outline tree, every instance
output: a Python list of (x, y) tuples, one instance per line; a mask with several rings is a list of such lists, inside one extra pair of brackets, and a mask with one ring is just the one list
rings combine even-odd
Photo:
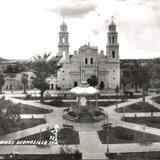
[(4, 72), (4, 73), (11, 74), (17, 74), (18, 73), (27, 71), (29, 69), (27, 65), (27, 62), (22, 62), (24, 63), (20, 62), (22, 63), (16, 62), (16, 64), (15, 65), (11, 64), (7, 66)]
[(21, 81), (23, 85), (24, 89), (24, 93), (26, 94), (26, 92), (28, 81), (28, 74), (24, 73), (23, 75), (22, 73)]
[(32, 78), (32, 82), (35, 88), (39, 89), (40, 91), (41, 98), (41, 102), (44, 102), (44, 93), (48, 88), (49, 90), (49, 85), (46, 81), (46, 79), (52, 75), (55, 75), (57, 72), (62, 66), (59, 62), (59, 61), (61, 57), (59, 56), (54, 57), (54, 56), (50, 58), (50, 53), (46, 53), (41, 56), (41, 55), (34, 56), (33, 59), (32, 64), (32, 68), (34, 75)]
[(149, 86), (150, 78), (151, 80), (150, 68), (149, 68), (146, 66), (142, 66), (140, 71), (140, 75), (139, 80), (140, 78), (140, 84), (142, 88), (142, 90), (143, 102), (145, 102), (145, 97), (147, 89), (148, 91)]
[(135, 87), (135, 92), (139, 91), (138, 90), (138, 87), (140, 83), (140, 78), (139, 80), (140, 76), (140, 72), (141, 66), (137, 61), (133, 61), (131, 67), (130, 65), (131, 80)]
[(4, 85), (5, 81), (5, 77), (3, 73), (1, 71), (0, 74), (0, 94), (2, 94), (2, 86)]
[(154, 81), (154, 87), (159, 88), (160, 86), (160, 59), (154, 59), (152, 66), (150, 67), (151, 69), (151, 75), (152, 77), (151, 76), (153, 83)]
[(125, 72), (124, 70), (121, 78), (121, 83), (123, 87), (123, 92), (125, 93), (126, 92), (126, 88), (127, 84), (129, 84), (131, 79), (130, 78), (130, 71), (129, 70), (125, 70)]
[(91, 75), (91, 76), (87, 81), (89, 85), (95, 87), (98, 83), (98, 79), (95, 75)]

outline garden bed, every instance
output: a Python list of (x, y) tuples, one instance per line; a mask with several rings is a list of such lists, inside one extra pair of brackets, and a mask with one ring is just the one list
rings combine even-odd
[[(160, 112), (160, 110), (149, 104), (145, 102), (137, 102), (139, 103), (130, 104), (132, 105), (125, 106), (125, 112), (128, 113), (144, 112)], [(116, 112), (123, 113), (124, 111), (124, 107), (119, 108), (115, 109)]]
[(127, 122), (140, 124), (145, 125), (149, 127), (158, 128), (160, 129), (160, 117), (156, 117), (152, 116), (154, 117), (124, 117), (122, 120)]
[(11, 119), (4, 119), (6, 120), (2, 120), (0, 123), (0, 134), (1, 136), (9, 133), (14, 132), (20, 131), (28, 128), (31, 128), (38, 125), (46, 123), (44, 119), (20, 119), (16, 121), (15, 121)]
[[(118, 99), (123, 99), (121, 100), (126, 99), (135, 99), (140, 98), (143, 96), (141, 95), (134, 95), (131, 97), (130, 97), (126, 95), (118, 95)], [(97, 98), (99, 99), (117, 99), (117, 95), (112, 95), (108, 96), (110, 95), (104, 96), (106, 95), (102, 95)]]
[[(66, 145), (74, 144), (78, 144), (80, 143), (79, 139), (79, 135), (78, 131), (75, 131), (69, 128), (64, 128), (60, 130), (58, 134), (58, 144), (68, 144)], [(38, 140), (44, 141), (48, 141), (49, 143), (50, 139), (50, 136), (52, 136), (52, 133), (50, 131), (47, 131), (43, 132), (29, 136), (19, 139), (20, 140), (31, 140), (40, 141)]]
[(153, 98), (151, 99), (156, 103), (160, 104), (160, 96)]
[(22, 154), (15, 153), (17, 154), (12, 154), (12, 158), (11, 159), (11, 154), (6, 155), (2, 155), (2, 158), (3, 156), (5, 160), (13, 159), (16, 160), (66, 160), (64, 159), (69, 160), (82, 160), (82, 154), (79, 152), (73, 151), (73, 153), (57, 154), (24, 154), (20, 153)]
[[(117, 101), (119, 102), (113, 101), (101, 101), (97, 102), (97, 104), (98, 106), (107, 107), (118, 104), (125, 102), (126, 101)], [(90, 103), (93, 105), (95, 105), (95, 102)]]
[(50, 113), (54, 110), (50, 109), (45, 109), (41, 108), (28, 105), (19, 103), (17, 104), (16, 104), (9, 100), (0, 99), (0, 108), (5, 108), (9, 111), (12, 110), (11, 113), (14, 112), (14, 113), (16, 112), (20, 114), (43, 114)]
[[(77, 102), (71, 102), (73, 103), (69, 102), (57, 101), (52, 100), (54, 101), (48, 101), (47, 103), (47, 101), (42, 104), (44, 104), (49, 105), (55, 107), (71, 107), (71, 105), (77, 105)], [(112, 105), (114, 105), (125, 102), (126, 101), (117, 101), (119, 102), (113, 101), (101, 101), (97, 102), (98, 106), (107, 107), (108, 107)], [(92, 101), (91, 104), (92, 105), (96, 105), (96, 102)]]
[[(125, 128), (121, 127), (113, 127), (112, 129), (112, 127), (108, 129), (108, 137), (109, 135), (108, 142), (109, 144), (124, 143), (142, 143), (146, 142), (144, 143), (160, 142), (160, 136), (153, 135), (145, 133), (145, 138), (143, 132), (141, 132)], [(104, 130), (100, 130), (99, 132), (98, 130), (98, 134), (102, 144), (107, 144), (107, 131), (105, 132)]]
[(124, 153), (110, 153), (109, 156), (110, 159), (121, 160), (159, 160), (160, 158), (160, 152), (156, 151), (151, 151), (149, 152), (140, 152)]

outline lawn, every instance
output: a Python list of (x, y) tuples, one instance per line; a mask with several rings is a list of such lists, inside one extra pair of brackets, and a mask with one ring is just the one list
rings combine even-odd
[(1, 120), (0, 127), (0, 135), (4, 135), (12, 132), (15, 132), (29, 128), (42, 124), (46, 123), (44, 119), (20, 119), (16, 121), (15, 121), (11, 119), (6, 119), (2, 121)]
[[(149, 104), (145, 102), (139, 102), (131, 105), (125, 106), (125, 112), (127, 113), (128, 111), (128, 113), (143, 112), (159, 112), (160, 110)], [(124, 111), (124, 107), (119, 108), (115, 109), (116, 112), (123, 113)]]
[(156, 103), (160, 104), (160, 96), (153, 98), (151, 99)]
[(27, 105), (21, 104), (21, 106), (16, 106), (20, 108), (21, 115), (22, 114), (43, 114), (50, 113), (54, 110), (50, 109), (45, 109), (37, 107)]
[[(58, 144), (66, 144), (68, 145), (73, 144), (77, 144), (81, 143), (79, 141), (79, 134), (78, 132), (68, 128), (64, 128), (60, 130), (58, 134)], [(44, 131), (46, 132), (42, 132), (37, 134), (35, 134), (18, 140), (37, 140), (37, 141), (41, 139), (41, 141), (49, 141), (50, 139), (50, 135), (51, 137), (52, 133), (48, 131)]]
[[(72, 102), (72, 104), (71, 103), (71, 102), (56, 101), (54, 100), (52, 101), (44, 102), (44, 104), (56, 107), (71, 107), (71, 105), (78, 105), (77, 104), (77, 102)], [(112, 105), (116, 105), (117, 102), (115, 101), (101, 101), (97, 103), (99, 105), (97, 106), (108, 107)], [(96, 105), (96, 103), (92, 101), (91, 104), (92, 105)], [(118, 104), (124, 102), (126, 101), (118, 101)]]
[(118, 154), (116, 153), (110, 153), (109, 157), (111, 158), (109, 159), (122, 160), (159, 160), (160, 158), (160, 152), (154, 151), (150, 152), (141, 152), (125, 153)]
[[(98, 106), (107, 107), (111, 106), (112, 105), (116, 105), (116, 103), (119, 104), (124, 102), (126, 101), (117, 101), (119, 102), (113, 101), (99, 101), (98, 104)], [(91, 103), (94, 104), (95, 104), (95, 102)]]
[[(134, 99), (140, 98), (143, 96), (141, 95), (133, 95), (133, 97), (129, 97), (125, 95), (120, 95), (119, 94), (118, 99), (128, 99), (126, 98), (131, 99), (129, 98)], [(115, 95), (110, 95), (104, 96), (106, 95), (102, 95), (97, 98), (102, 99), (115, 99), (118, 97)]]
[(32, 106), (24, 104), (19, 103), (17, 104), (16, 104), (9, 100), (1, 99), (0, 100), (0, 108), (6, 108), (8, 112), (9, 111), (14, 113), (16, 112), (20, 114), (42, 114), (49, 113), (53, 111), (52, 109), (45, 109)]
[[(145, 137), (144, 134), (142, 132), (136, 131), (129, 129), (121, 127), (115, 127), (113, 128), (109, 128), (108, 136), (109, 136), (108, 140), (109, 144), (124, 143), (142, 143), (146, 142), (144, 143), (158, 142), (160, 141), (160, 137), (158, 136), (145, 133)], [(107, 144), (107, 138), (106, 138), (107, 133), (106, 131), (106, 135), (104, 130), (100, 130), (99, 132), (98, 130), (98, 134), (102, 144)]]
[(123, 121), (134, 123), (141, 124), (145, 125), (149, 127), (158, 128), (160, 129), (160, 117), (156, 117), (152, 116), (154, 117), (127, 117), (123, 118)]

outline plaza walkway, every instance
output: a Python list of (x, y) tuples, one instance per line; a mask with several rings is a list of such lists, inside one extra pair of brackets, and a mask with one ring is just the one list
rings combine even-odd
[[(42, 108), (53, 109), (53, 112), (46, 114), (47, 123), (34, 127), (17, 132), (11, 133), (0, 137), (0, 140), (10, 140), (17, 139), (37, 133), (41, 131), (45, 131), (48, 127), (53, 128), (57, 123), (60, 127), (65, 123), (73, 125), (75, 130), (79, 131), (80, 145), (71, 145), (70, 147), (74, 148), (78, 147), (78, 148), (83, 154), (83, 159), (105, 159), (105, 153), (107, 149), (107, 144), (101, 144), (100, 140), (97, 133), (98, 130), (101, 130), (101, 126), (105, 123), (105, 120), (100, 122), (94, 123), (82, 124), (64, 120), (62, 117), (63, 111), (64, 108), (51, 107), (51, 106), (40, 104), (35, 101), (29, 101), (19, 100), (11, 97), (11, 95), (6, 97), (16, 103), (20, 103)], [(16, 145), (14, 146), (0, 146), (0, 154), (4, 153), (4, 154), (16, 152), (27, 154), (48, 154), (53, 153), (51, 154), (59, 153), (59, 145), (55, 145), (48, 148), (38, 148), (35, 146), (20, 146)], [(138, 152), (160, 151), (160, 143), (153, 143), (149, 145), (144, 145), (137, 143), (132, 143), (130, 144), (109, 144), (109, 151), (112, 153), (136, 152)], [(114, 111), (117, 106), (113, 105), (109, 107), (102, 107), (105, 112), (109, 114), (109, 119), (110, 123), (114, 126), (119, 126), (139, 131), (143, 132), (143, 125), (125, 122), (121, 120), (123, 113), (118, 113)], [(133, 99), (123, 103), (118, 104), (118, 107), (124, 107), (128, 105), (142, 101), (142, 97), (138, 99)], [(154, 134), (160, 136), (160, 129), (149, 127), (145, 127), (145, 132), (147, 133)], [(153, 102), (151, 99), (152, 98), (160, 95), (152, 94), (154, 95), (146, 97), (146, 102), (151, 104), (160, 109), (160, 105)], [(151, 113), (143, 114), (145, 113), (136, 113), (138, 117), (146, 117), (151, 115)], [(130, 117), (135, 116), (134, 113), (130, 114), (131, 113), (124, 113)], [(160, 116), (160, 113), (152, 113), (156, 116)], [(42, 116), (44, 115), (39, 115)]]

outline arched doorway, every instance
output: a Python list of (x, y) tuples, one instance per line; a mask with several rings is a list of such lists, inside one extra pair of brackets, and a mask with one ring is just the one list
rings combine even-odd
[(74, 83), (74, 87), (76, 87), (78, 84), (76, 80)]
[(55, 89), (54, 88), (53, 82), (51, 85), (51, 90)]
[(100, 90), (104, 89), (105, 85), (104, 87), (104, 82), (102, 80), (100, 83)]

